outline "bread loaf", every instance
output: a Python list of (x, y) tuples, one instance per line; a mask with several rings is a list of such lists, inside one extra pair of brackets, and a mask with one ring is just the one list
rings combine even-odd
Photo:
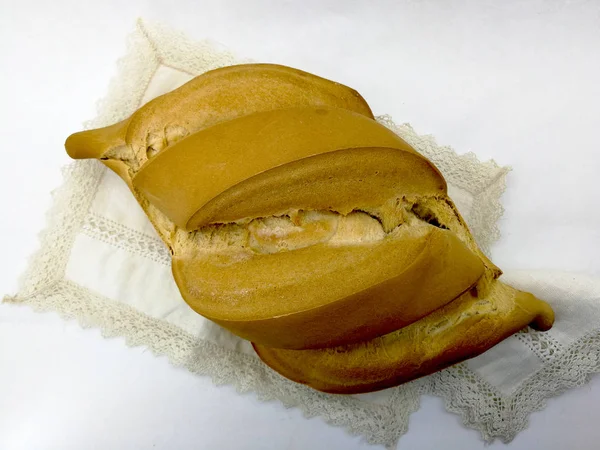
[(326, 392), (363, 392), (390, 386), (431, 372), (481, 352), (531, 322), (546, 330), (554, 318), (547, 304), (495, 281), (502, 273), (479, 249), (447, 193), (446, 183), (436, 167), (388, 129), (376, 123), (366, 102), (351, 88), (293, 69), (277, 65), (251, 64), (218, 69), (199, 76), (177, 90), (149, 102), (123, 122), (102, 129), (79, 132), (67, 138), (66, 149), (73, 158), (98, 158), (123, 178), (173, 254), (173, 274), (184, 300), (196, 311), (253, 343), (263, 361), (285, 376)]
[[(443, 177), (431, 163), (417, 154), (408, 144), (387, 128), (364, 116), (344, 109), (325, 107), (299, 107), (260, 112), (205, 128), (167, 148), (142, 167), (133, 178), (133, 185), (178, 226), (192, 231), (211, 223), (230, 223), (250, 218), (283, 215), (292, 210), (332, 210), (345, 214), (357, 209), (374, 208), (393, 196), (444, 195), (447, 189)], [(347, 149), (362, 149), (352, 153)], [(327, 155), (327, 161), (317, 157)]]
[(477, 295), (476, 291), (467, 292), (449, 304), (420, 320), (389, 334), (366, 342), (319, 350), (291, 350), (272, 348), (254, 344), (256, 351), (264, 362), (286, 377), (325, 392), (351, 394), (378, 390), (404, 383), (439, 370), (482, 353), (505, 338), (530, 324), (538, 330), (548, 330), (554, 321), (553, 311), (546, 303), (527, 293), (520, 292), (496, 280), (485, 296)]

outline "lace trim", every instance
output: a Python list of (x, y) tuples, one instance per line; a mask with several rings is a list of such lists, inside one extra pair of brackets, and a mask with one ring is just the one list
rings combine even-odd
[(30, 257), (25, 271), (19, 281), (19, 291), (21, 295), (28, 296), (40, 291), (63, 278), (70, 253), (71, 247), (92, 202), (103, 173), (103, 167), (97, 160), (83, 160), (70, 164), (62, 169), (64, 183), (52, 192), (53, 203), (46, 215), (46, 228), (38, 234), (39, 244), (38, 251)]
[(514, 335), (524, 344), (541, 360), (546, 363), (554, 359), (564, 348), (561, 344), (546, 333), (539, 332), (530, 328), (527, 328)]
[(545, 408), (547, 399), (558, 396), (570, 389), (588, 383), (592, 375), (600, 372), (600, 330), (595, 330), (558, 353), (536, 373), (527, 380), (510, 396), (503, 395), (467, 368), (465, 364), (458, 365), (432, 375), (421, 381), (421, 392), (441, 397), (447, 410), (460, 415), (465, 426), (479, 430), (484, 440), (491, 443), (496, 437), (506, 444), (512, 441), (518, 433), (527, 428), (530, 414)]
[(173, 365), (185, 368), (197, 374), (210, 376), (216, 385), (231, 384), (240, 393), (255, 392), (262, 401), (280, 400), (286, 407), (298, 407), (306, 417), (322, 417), (330, 424), (347, 428), (350, 433), (364, 436), (369, 443), (385, 445), (393, 449), (400, 437), (407, 432), (409, 415), (419, 407), (419, 395), (415, 386), (406, 385), (401, 389), (395, 389), (388, 405), (367, 403), (354, 397), (325, 394), (286, 379), (270, 369), (257, 358), (220, 347), (208, 341), (199, 340), (181, 329), (164, 321), (152, 318), (128, 306), (100, 296), (70, 281), (64, 280), (54, 284), (42, 292), (25, 298), (20, 296), (5, 298), (4, 302), (25, 303), (37, 311), (53, 311), (61, 315), (64, 319), (75, 320), (84, 328), (99, 328), (104, 338), (115, 337), (124, 337), (129, 347), (146, 346), (157, 356), (166, 356)]
[[(53, 193), (54, 203), (48, 214), (47, 227), (40, 235), (40, 248), (33, 256), (21, 281), (19, 295), (4, 300), (28, 304), (38, 310), (57, 312), (67, 319), (75, 319), (84, 327), (101, 328), (105, 337), (124, 336), (128, 346), (148, 346), (156, 355), (166, 355), (173, 364), (183, 366), (196, 373), (211, 376), (216, 384), (233, 384), (241, 392), (256, 391), (262, 400), (278, 400), (288, 407), (299, 407), (307, 417), (320, 416), (333, 425), (344, 426), (351, 432), (365, 436), (369, 442), (393, 447), (401, 435), (407, 431), (409, 414), (418, 409), (420, 395), (426, 393), (442, 397), (447, 410), (459, 414), (465, 425), (480, 430), (487, 442), (499, 437), (506, 443), (526, 427), (529, 414), (544, 407), (546, 399), (587, 382), (592, 373), (600, 372), (600, 331), (594, 332), (565, 349), (533, 332), (522, 333), (517, 337), (548, 363), (510, 396), (504, 397), (462, 364), (390, 391), (390, 402), (386, 405), (370, 404), (354, 398), (321, 394), (282, 378), (251, 357), (219, 347), (207, 341), (199, 341), (175, 326), (144, 315), (126, 306), (100, 297), (83, 288), (63, 279), (72, 244), (82, 226), (96, 238), (109, 240), (112, 245), (128, 245), (127, 251), (134, 249), (164, 259), (152, 238), (118, 226), (121, 238), (113, 240), (97, 231), (104, 226), (114, 229), (111, 223), (87, 214), (105, 169), (98, 161), (79, 161), (64, 168), (65, 183)], [(118, 76), (111, 82), (108, 95), (98, 105), (98, 117), (87, 123), (87, 127), (99, 127), (121, 120), (137, 109), (143, 97), (146, 85), (161, 64), (195, 73), (236, 62), (231, 54), (217, 51), (209, 43), (193, 43), (183, 35), (159, 26), (149, 26), (139, 20), (136, 31), (129, 38), (127, 55), (118, 62)], [(482, 166), (473, 154), (456, 156), (449, 147), (438, 147), (431, 136), (419, 136), (407, 125), (395, 126), (389, 117), (382, 116), (380, 120), (399, 132), (407, 141), (416, 146), (447, 175), (460, 168), (468, 171), (470, 178), (483, 180), (495, 175), (495, 181), (476, 197), (473, 211), (479, 212), (469, 219), (479, 244), (485, 252), (500, 234), (495, 223), (503, 211), (498, 199), (503, 190), (504, 180), (508, 170), (491, 161)], [(470, 192), (474, 185), (466, 183), (460, 186)], [(460, 183), (460, 174), (454, 172), (454, 179)], [(204, 55), (196, 59), (189, 55)]]
[(158, 238), (153, 237), (101, 216), (95, 213), (91, 213), (83, 220), (82, 232), (88, 236), (131, 253), (140, 255), (159, 263), (169, 266), (171, 265), (171, 255), (168, 249), (162, 241)]

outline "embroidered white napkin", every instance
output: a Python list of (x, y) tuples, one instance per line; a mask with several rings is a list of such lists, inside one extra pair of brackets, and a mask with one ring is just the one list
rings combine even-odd
[[(420, 395), (427, 393), (443, 397), (448, 410), (461, 414), (466, 425), (480, 430), (486, 441), (498, 437), (507, 442), (526, 426), (529, 413), (543, 407), (547, 398), (586, 381), (589, 374), (600, 371), (600, 281), (587, 277), (561, 273), (507, 271), (502, 280), (547, 300), (555, 309), (557, 321), (550, 333), (540, 333), (527, 329), (508, 339), (477, 358), (403, 386), (371, 394), (344, 396), (322, 394), (287, 380), (270, 370), (255, 356), (249, 344), (193, 312), (182, 299), (172, 279), (169, 254), (123, 182), (96, 161), (79, 161), (66, 168), (64, 185), (57, 191), (39, 252), (32, 258), (18, 294), (4, 301), (19, 302), (76, 319), (83, 326), (101, 328), (105, 336), (124, 336), (129, 346), (143, 345), (193, 372), (211, 376), (215, 383), (231, 383), (241, 391), (254, 391), (263, 399), (278, 399), (286, 405), (300, 408), (308, 416), (321, 416), (329, 422), (364, 436), (370, 442), (393, 446), (407, 429), (409, 415), (418, 408)], [(229, 53), (208, 42), (196, 43), (169, 29), (140, 22), (130, 40), (128, 52), (119, 62), (119, 72), (90, 127), (105, 126), (123, 119), (147, 101), (178, 86), (204, 71), (239, 62)], [(481, 163), (473, 154), (458, 156), (450, 148), (438, 146), (432, 137), (417, 135), (409, 125), (396, 126), (388, 116), (378, 118), (440, 167), (448, 182), (450, 192), (484, 252), (500, 236), (496, 224), (503, 211), (499, 201), (508, 171), (492, 162)]]

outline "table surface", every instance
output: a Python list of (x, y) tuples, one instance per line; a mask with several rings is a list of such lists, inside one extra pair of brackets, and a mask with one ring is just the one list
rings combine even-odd
[[(60, 167), (69, 162), (61, 147), (66, 136), (95, 114), (95, 101), (102, 97), (137, 17), (162, 21), (199, 39), (209, 37), (249, 58), (295, 66), (351, 85), (362, 93), (377, 114), (390, 113), (397, 122), (410, 122), (418, 132), (434, 134), (439, 143), (451, 145), (460, 153), (470, 151), (513, 167), (503, 199), (506, 212), (500, 223), (503, 236), (493, 248), (493, 258), (502, 268), (571, 270), (600, 275), (600, 211), (597, 200), (600, 190), (594, 178), (600, 163), (597, 135), (600, 126), (600, 2), (596, 1), (344, 1), (156, 1), (146, 0), (83, 2), (73, 0), (0, 2), (0, 87), (1, 151), (0, 293), (14, 292), (29, 255), (37, 248), (37, 233), (44, 225), (44, 213), (50, 204), (50, 191), (61, 183)], [(98, 330), (84, 330), (51, 314), (36, 314), (25, 307), (0, 305), (0, 449), (181, 449), (204, 448), (279, 449), (379, 448), (317, 419), (305, 419), (298, 410), (287, 410), (276, 402), (262, 403), (252, 394), (239, 395), (230, 387), (214, 387), (210, 380), (176, 368), (142, 348), (126, 348), (123, 339), (103, 339)], [(593, 449), (600, 440), (600, 377), (549, 402), (545, 410), (532, 414), (529, 427), (506, 447), (510, 449)], [(399, 449), (484, 449), (479, 433), (463, 427), (459, 417), (445, 411), (440, 399), (425, 396), (420, 410), (411, 417), (409, 433), (400, 440)], [(489, 448), (505, 448), (498, 441)]]

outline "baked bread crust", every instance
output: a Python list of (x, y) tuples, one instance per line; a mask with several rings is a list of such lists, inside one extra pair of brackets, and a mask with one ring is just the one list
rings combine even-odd
[(545, 331), (551, 327), (554, 320), (554, 314), (549, 305), (529, 294), (495, 281), (484, 297), (470, 290), (451, 303), (413, 324), (373, 340), (352, 345), (318, 350), (290, 350), (271, 348), (254, 344), (254, 348), (263, 361), (285, 377), (324, 392), (350, 394), (374, 391), (398, 385), (429, 374), (482, 353), (502, 340), (530, 324), (536, 329)]
[[(191, 231), (212, 223), (229, 223), (251, 218), (285, 214), (292, 210), (330, 210), (346, 214), (354, 210), (379, 206), (388, 198), (446, 194), (446, 183), (439, 171), (392, 131), (369, 118), (348, 110), (328, 107), (295, 107), (278, 110), (267, 110), (217, 124), (196, 132), (162, 151), (144, 165), (134, 176), (133, 185), (178, 226)], [(314, 158), (329, 153), (329, 158)], [(267, 195), (275, 189), (278, 195)], [(350, 149), (362, 149), (358, 151), (341, 151)]]
[(173, 274), (184, 299), (197, 312), (251, 341), (264, 362), (289, 378), (327, 392), (352, 393), (381, 389), (413, 379), (478, 354), (531, 322), (541, 330), (551, 327), (554, 312), (544, 302), (496, 281), (502, 272), (481, 252), (446, 191), (446, 183), (436, 167), (388, 129), (376, 123), (365, 100), (353, 89), (295, 69), (267, 64), (251, 64), (218, 69), (199, 76), (183, 86), (144, 105), (128, 119), (108, 127), (72, 134), (64, 144), (73, 158), (97, 158), (122, 177), (173, 254)]

